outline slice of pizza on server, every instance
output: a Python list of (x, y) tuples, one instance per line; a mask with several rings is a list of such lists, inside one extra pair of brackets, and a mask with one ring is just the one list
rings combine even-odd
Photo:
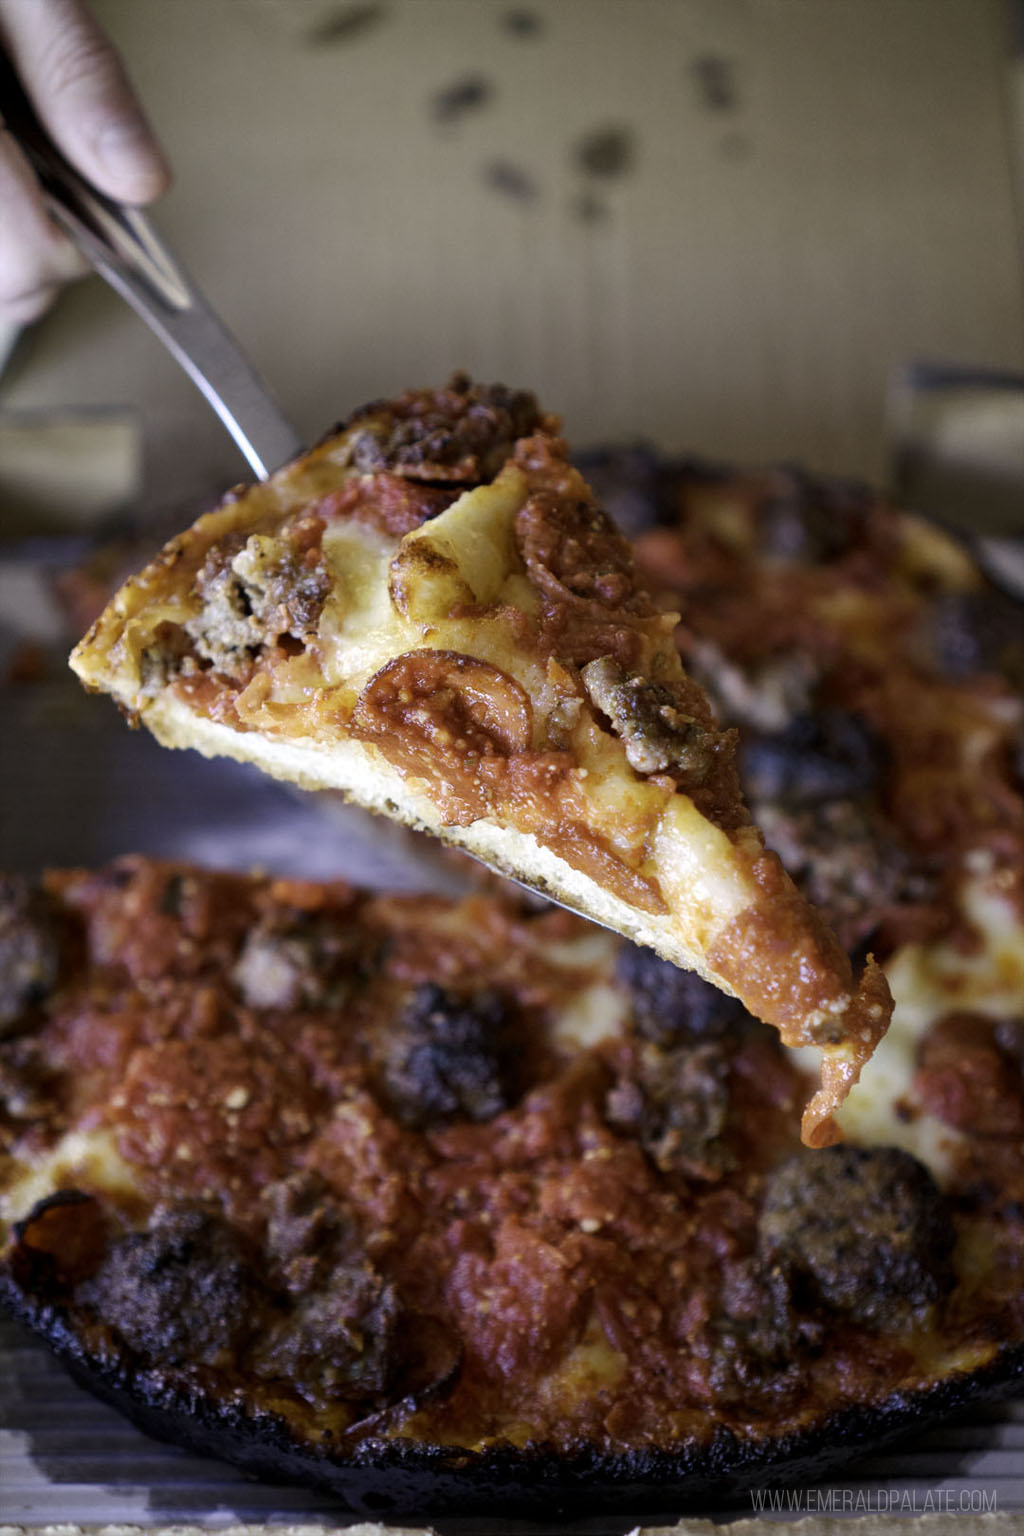
[(673, 638), (676, 616), (660, 611), (639, 582), (631, 550), (571, 463), (556, 420), (541, 413), (531, 395), (456, 377), (444, 390), (419, 390), (365, 408), (266, 483), (233, 492), (122, 588), (71, 657), (85, 685), (106, 691), (165, 744), (238, 758), (307, 787), (340, 791), (355, 802), (430, 833), (707, 978), (778, 1028), (786, 1045), (820, 1047), (823, 1082), (804, 1114), (803, 1138), (815, 1146), (835, 1139), (832, 1116), (885, 1031), (892, 1007), (883, 974), (870, 963), (857, 983), (841, 944), (767, 849), (742, 800), (734, 765), (735, 733), (719, 729), (702, 690), (685, 674)]

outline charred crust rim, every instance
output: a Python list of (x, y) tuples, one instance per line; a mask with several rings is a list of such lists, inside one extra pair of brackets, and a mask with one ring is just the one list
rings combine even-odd
[(167, 1379), (168, 1370), (183, 1380), (207, 1365), (223, 1372), (245, 1350), (245, 1380), (254, 1385), (292, 1375), (297, 1359), (316, 1364), (316, 1378), (331, 1401), (345, 1404), (354, 1416), (336, 1445), (386, 1423), (403, 1406), (410, 1411), (453, 1385), (461, 1367), (462, 1344), (440, 1319), (404, 1309), (392, 1284), (369, 1263), (355, 1232), (336, 1219), (311, 1235), (324, 1271), (295, 1293), (267, 1254), (270, 1268), (213, 1203), (185, 1200), (157, 1204), (144, 1228), (119, 1230), (98, 1200), (84, 1192), (68, 1188), (38, 1203), (16, 1227), (0, 1277), (46, 1316), (62, 1311), (91, 1338), (99, 1325), (111, 1351), (133, 1373)]
[(982, 1400), (1008, 1396), (1024, 1382), (1024, 1345), (992, 1345), (992, 1359), (977, 1370), (957, 1373), (918, 1392), (896, 1392), (881, 1406), (845, 1408), (811, 1431), (790, 1432), (774, 1440), (742, 1441), (729, 1431), (718, 1429), (707, 1444), (609, 1454), (587, 1447), (563, 1456), (538, 1443), (519, 1448), (502, 1443), (483, 1452), (377, 1437), (341, 1454), (328, 1444), (313, 1449), (298, 1442), (281, 1416), (249, 1414), (237, 1404), (220, 1404), (205, 1394), (173, 1387), (156, 1372), (135, 1373), (127, 1384), (119, 1363), (89, 1357), (66, 1311), (26, 1297), (0, 1269), (0, 1302), (13, 1318), (43, 1338), (81, 1386), (118, 1409), (145, 1432), (204, 1454), (220, 1457), (260, 1476), (328, 1489), (355, 1513), (492, 1513), (496, 1500), (515, 1511), (569, 1514), (589, 1509), (650, 1510), (697, 1506), (711, 1499), (731, 1499), (775, 1475), (816, 1481), (869, 1449), (873, 1452), (905, 1433), (922, 1431), (948, 1413)]

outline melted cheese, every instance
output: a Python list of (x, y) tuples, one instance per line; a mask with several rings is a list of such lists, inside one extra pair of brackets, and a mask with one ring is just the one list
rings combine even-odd
[(592, 1315), (581, 1339), (571, 1350), (558, 1368), (547, 1376), (541, 1384), (543, 1398), (550, 1406), (570, 1412), (581, 1402), (589, 1401), (601, 1389), (615, 1386), (626, 1375), (627, 1361), (623, 1354), (611, 1346), (599, 1321)]
[[(440, 515), (400, 540), (354, 518), (330, 523), (323, 534), (323, 550), (331, 575), (331, 593), (320, 620), (319, 633), (323, 678), (328, 687), (343, 687), (353, 700), (374, 674), (395, 657), (419, 649), (441, 648), (477, 657), (514, 677), (534, 700), (543, 694), (547, 671), (512, 632), (500, 606), (506, 603), (529, 613), (537, 598), (523, 574), (514, 541), (514, 519), (527, 494), (521, 474), (507, 468), (494, 483), (466, 492)], [(496, 610), (464, 620), (450, 616), (459, 605), (479, 604)]]
[(136, 1171), (120, 1156), (113, 1133), (100, 1130), (88, 1131), (76, 1130), (67, 1133), (46, 1153), (38, 1156), (30, 1163), (16, 1164), (0, 1194), (0, 1225), (4, 1228), (21, 1219), (39, 1202), (60, 1189), (88, 1187), (114, 1195), (129, 1195), (138, 1190)]
[(952, 1010), (967, 1009), (994, 1017), (1019, 1017), (1024, 1009), (1024, 929), (1019, 912), (997, 880), (981, 870), (963, 886), (961, 907), (980, 939), (976, 951), (965, 955), (946, 943), (904, 946), (885, 966), (895, 1005), (890, 1028), (837, 1117), (845, 1134), (859, 1143), (896, 1145), (913, 1152), (941, 1181), (960, 1140), (960, 1133), (920, 1109), (912, 1090), (919, 1044), (932, 1025)]
[(320, 622), (320, 637), (323, 644), (323, 674), (329, 687), (355, 677), (368, 678), (395, 653), (396, 640), (402, 642), (405, 627), (394, 610), (388, 596), (388, 569), (399, 541), (355, 519), (329, 524), (323, 535), (323, 552), (332, 577), (331, 591)]
[(560, 1012), (554, 1024), (551, 1037), (554, 1043), (574, 1048), (588, 1048), (622, 1033), (628, 1020), (630, 1005), (626, 990), (604, 983), (599, 983), (585, 988), (577, 994), (569, 1005)]

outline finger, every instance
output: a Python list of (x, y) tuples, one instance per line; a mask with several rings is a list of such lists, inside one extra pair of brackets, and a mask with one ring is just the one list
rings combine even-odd
[(0, 0), (0, 29), (23, 82), (46, 128), (71, 162), (103, 192), (133, 205), (147, 203), (164, 193), (170, 181), (169, 167), (131, 88), (118, 55), (79, 0)]
[(36, 178), (14, 141), (0, 130), (0, 206), (5, 212), (0, 224), (0, 314), (9, 321), (22, 325), (38, 317), (49, 305), (59, 285), (87, 271), (85, 262), (48, 216)]

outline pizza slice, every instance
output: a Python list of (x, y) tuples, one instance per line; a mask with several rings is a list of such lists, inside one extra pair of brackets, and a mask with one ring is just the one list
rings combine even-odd
[(234, 757), (310, 788), (336, 790), (369, 809), (421, 828), (708, 979), (779, 1029), (786, 1044), (822, 1049), (822, 1085), (804, 1114), (804, 1137), (816, 1146), (836, 1138), (833, 1114), (886, 1029), (892, 1006), (883, 976), (870, 962), (858, 984), (838, 939), (792, 884), (743, 804), (734, 764), (735, 732), (719, 730), (703, 692), (684, 672), (673, 637), (677, 616), (660, 611), (639, 582), (631, 549), (571, 464), (555, 418), (542, 414), (531, 394), (473, 384), (459, 375), (444, 390), (417, 390), (363, 409), (267, 482), (232, 492), (120, 591), (72, 655), (72, 665), (87, 687), (105, 690), (166, 745)]

